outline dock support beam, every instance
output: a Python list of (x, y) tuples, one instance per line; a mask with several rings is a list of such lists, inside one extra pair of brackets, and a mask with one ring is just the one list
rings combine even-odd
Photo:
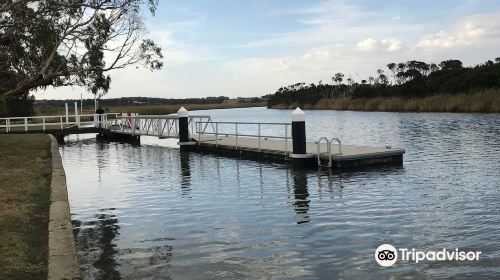
[(305, 117), (305, 113), (301, 109), (297, 107), (292, 113), (292, 140), (293, 152), (290, 157), (295, 165), (303, 166), (308, 165), (313, 157), (313, 154), (307, 154), (306, 147), (306, 140)]
[(178, 144), (180, 145), (181, 150), (187, 150), (190, 145), (194, 145), (195, 143), (191, 141), (190, 142), (189, 131), (189, 123), (188, 119), (189, 113), (184, 107), (182, 107), (178, 110), (177, 114), (179, 127), (178, 136), (179, 134), (179, 140)]

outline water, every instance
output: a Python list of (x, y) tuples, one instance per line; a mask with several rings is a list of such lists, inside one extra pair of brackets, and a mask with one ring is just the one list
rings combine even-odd
[[(66, 144), (60, 148), (67, 176), (70, 205), (82, 274), (85, 279), (390, 279), (492, 279), (500, 276), (500, 114), (394, 113), (376, 113), (321, 111), (306, 111), (308, 139), (313, 140), (323, 135), (339, 137), (347, 144), (402, 147), (406, 149), (403, 167), (335, 174), (327, 171), (295, 170), (283, 165), (191, 153), (180, 153), (173, 140), (161, 140), (143, 137), (141, 146), (116, 143), (97, 143), (93, 136), (71, 136)], [(428, 250), (455, 249), (482, 251), (480, 260), (472, 262), (399, 262), (391, 268), (382, 268), (373, 259), (374, 249), (385, 242), (398, 247)], [(245, 109), (203, 111), (198, 114), (210, 114), (214, 120), (268, 121), (289, 122), (291, 110)]]

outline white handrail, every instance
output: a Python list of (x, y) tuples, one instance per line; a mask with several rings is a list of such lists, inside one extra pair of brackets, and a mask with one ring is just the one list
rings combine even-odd
[[(196, 127), (197, 129), (196, 133), (199, 135), (198, 138), (201, 139), (201, 135), (207, 134), (210, 135), (215, 135), (215, 143), (217, 147), (219, 144), (218, 139), (219, 135), (233, 136), (235, 137), (234, 146), (235, 149), (239, 149), (239, 138), (244, 137), (257, 138), (257, 142), (258, 150), (261, 151), (262, 149), (262, 138), (267, 139), (284, 139), (284, 145), (285, 155), (288, 155), (288, 140), (293, 139), (288, 134), (288, 127), (291, 126), (291, 123), (281, 123), (259, 122), (240, 122), (218, 121), (200, 121)], [(283, 136), (271, 135), (262, 135), (262, 126), (267, 126), (283, 126), (285, 127), (284, 131), (285, 135)], [(256, 125), (257, 129), (256, 134), (240, 133), (240, 127), (244, 125)], [(234, 133), (228, 132), (219, 132), (219, 125), (229, 125), (234, 127)], [(206, 129), (209, 123), (212, 125), (213, 132), (207, 132)], [(205, 124), (204, 128), (205, 129), (201, 130), (201, 124)]]

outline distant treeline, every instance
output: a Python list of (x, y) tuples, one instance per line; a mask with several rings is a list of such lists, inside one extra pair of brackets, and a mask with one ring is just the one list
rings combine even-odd
[[(100, 100), (101, 106), (123, 106), (146, 105), (165, 105), (188, 104), (218, 104), (222, 103), (226, 100), (229, 100), (229, 97), (223, 96), (217, 97), (195, 98), (174, 99), (172, 98), (162, 98), (140, 97), (127, 97), (104, 99)], [(62, 106), (66, 103), (73, 104), (71, 103), (76, 102), (80, 103), (79, 99), (77, 100), (39, 100), (35, 101), (35, 105), (48, 106)], [(94, 99), (83, 99), (83, 106), (94, 106)]]
[(493, 88), (500, 88), (500, 57), (493, 61), (489, 60), (476, 66), (464, 67), (460, 60), (447, 60), (437, 64), (418, 61), (411, 61), (396, 63), (389, 63), (386, 70), (378, 69), (376, 75), (356, 82), (352, 77), (337, 72), (332, 78), (332, 84), (326, 84), (321, 81), (317, 84), (311, 84), (299, 83), (280, 88), (273, 94), (268, 95), (268, 107), (285, 107), (289, 105), (301, 106), (315, 104), (321, 101), (343, 99), (376, 98), (399, 98), (406, 99), (427, 97), (439, 94), (459, 94), (470, 93)]

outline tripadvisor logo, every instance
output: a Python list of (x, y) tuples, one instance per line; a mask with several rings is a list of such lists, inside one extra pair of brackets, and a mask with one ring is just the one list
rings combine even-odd
[(462, 251), (457, 248), (453, 250), (444, 249), (437, 251), (425, 251), (412, 248), (413, 249), (401, 248), (397, 249), (393, 246), (389, 244), (381, 244), (375, 251), (374, 257), (378, 264), (385, 267), (389, 267), (395, 264), (398, 259), (402, 261), (409, 261), (417, 263), (424, 260), (431, 261), (478, 261), (481, 253), (480, 251)]

